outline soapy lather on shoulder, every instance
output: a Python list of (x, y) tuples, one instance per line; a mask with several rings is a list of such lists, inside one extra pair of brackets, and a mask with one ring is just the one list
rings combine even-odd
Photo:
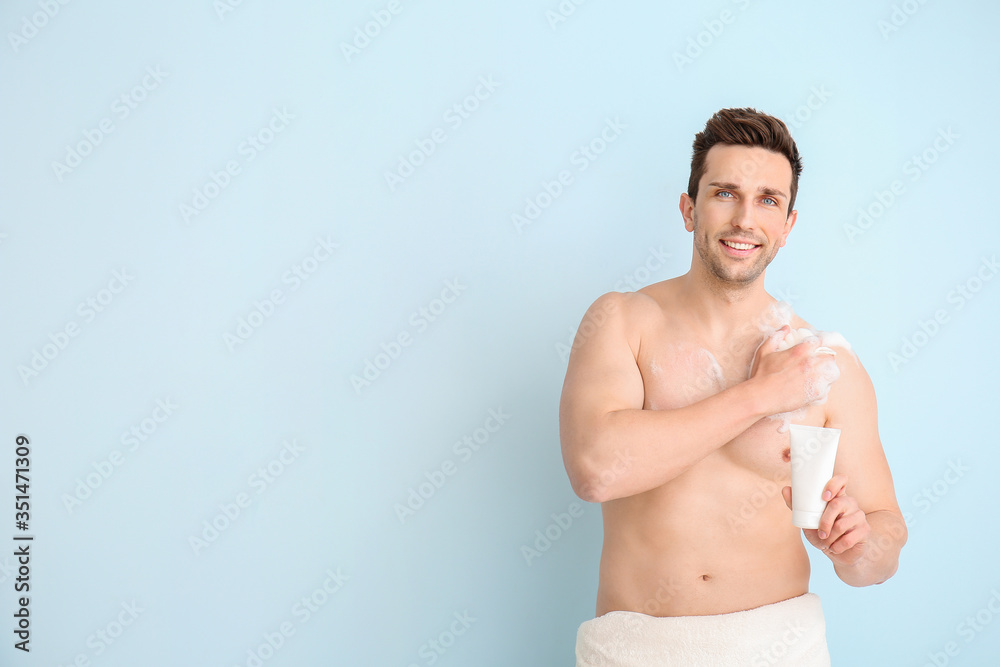
[[(840, 333), (816, 330), (804, 327), (792, 328), (788, 332), (778, 333), (785, 324), (790, 326), (794, 313), (787, 302), (778, 302), (770, 307), (759, 327), (764, 337), (760, 345), (770, 341), (774, 342), (776, 351), (783, 351), (810, 339), (818, 339), (819, 344), (813, 353), (836, 356), (835, 347), (847, 350), (852, 356), (856, 356), (850, 344)], [(840, 368), (835, 364), (827, 366), (824, 374), (814, 383), (807, 387), (807, 393), (810, 398), (808, 405), (820, 405), (826, 402), (830, 387), (840, 376)], [(797, 410), (773, 415), (768, 418), (781, 422), (777, 432), (786, 433), (790, 423), (805, 416), (806, 406)], [(753, 375), (753, 361), (748, 371), (748, 379)]]

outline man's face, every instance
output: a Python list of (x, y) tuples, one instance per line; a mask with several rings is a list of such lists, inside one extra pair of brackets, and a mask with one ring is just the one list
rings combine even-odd
[(792, 172), (790, 162), (782, 155), (762, 148), (717, 144), (706, 154), (706, 169), (701, 179), (695, 204), (686, 193), (682, 194), (680, 206), (687, 230), (694, 232), (694, 245), (698, 255), (709, 272), (722, 281), (739, 285), (748, 285), (757, 279), (776, 255), (794, 224), (798, 212), (785, 215), (789, 200)]

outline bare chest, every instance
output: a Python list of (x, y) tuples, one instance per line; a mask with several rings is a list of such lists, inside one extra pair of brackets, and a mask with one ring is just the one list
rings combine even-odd
[[(660, 340), (649, 345), (644, 338), (642, 351), (638, 360), (645, 391), (644, 408), (653, 410), (676, 409), (698, 402), (746, 380), (759, 340), (750, 338), (710, 350), (693, 342)], [(780, 481), (789, 479), (790, 467), (788, 454), (789, 440), (788, 433), (778, 431), (782, 424), (782, 419), (763, 418), (721, 448), (718, 453), (738, 465), (771, 480)], [(795, 423), (804, 423), (797, 418)]]

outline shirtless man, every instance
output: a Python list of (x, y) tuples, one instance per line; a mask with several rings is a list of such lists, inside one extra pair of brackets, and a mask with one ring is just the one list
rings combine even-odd
[[(773, 333), (811, 326), (764, 291), (765, 270), (796, 224), (797, 212), (793, 208), (802, 160), (783, 122), (750, 109), (723, 109), (696, 135), (688, 192), (680, 195), (680, 211), (693, 240), (692, 266), (686, 274), (628, 293), (610, 292), (598, 298), (584, 316), (571, 352), (560, 405), (560, 436), (565, 467), (574, 490), (585, 501), (602, 503), (604, 534), (595, 619), (582, 624), (577, 638), (578, 665), (731, 664), (773, 664), (782, 656), (793, 664), (829, 664), (822, 614), (816, 595), (808, 593), (810, 562), (801, 536), (830, 559), (838, 577), (852, 587), (882, 583), (894, 574), (907, 533), (878, 434), (875, 392), (865, 369), (850, 349), (833, 345), (835, 355), (815, 353), (820, 341), (814, 337), (780, 352)], [(834, 476), (825, 487), (828, 504), (817, 531), (792, 526), (788, 422), (768, 417), (789, 412), (794, 423), (842, 429)], [(741, 631), (749, 626), (764, 637), (758, 643)], [(810, 617), (809, 628), (789, 629)]]

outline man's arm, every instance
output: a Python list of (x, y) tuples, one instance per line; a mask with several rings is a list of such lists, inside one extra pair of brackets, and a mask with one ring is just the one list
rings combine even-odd
[[(806, 402), (805, 385), (820, 372), (822, 363), (832, 363), (827, 355), (810, 355), (816, 344), (803, 344), (782, 352), (774, 352), (761, 361), (752, 378), (687, 407), (665, 410), (644, 410), (644, 384), (637, 363), (643, 317), (650, 317), (657, 304), (644, 294), (610, 292), (597, 299), (583, 318), (572, 348), (560, 404), (560, 436), (564, 463), (574, 491), (587, 502), (603, 502), (644, 492), (666, 483), (746, 430), (764, 416), (798, 408)], [(622, 459), (631, 463), (621, 467)]]
[(907, 538), (907, 529), (896, 500), (892, 477), (878, 434), (876, 397), (871, 380), (859, 360), (845, 350), (837, 350), (841, 376), (831, 389), (828, 403), (826, 427), (841, 429), (834, 477), (826, 487), (832, 497), (817, 530), (804, 530), (806, 538), (830, 557), (839, 579), (853, 586), (865, 586), (884, 582), (897, 571), (899, 553)]

